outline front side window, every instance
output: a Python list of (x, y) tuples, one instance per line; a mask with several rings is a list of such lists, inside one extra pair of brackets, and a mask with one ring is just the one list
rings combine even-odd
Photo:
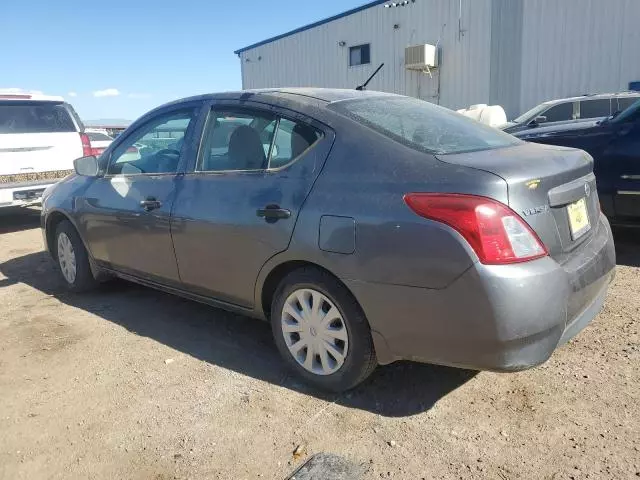
[(130, 135), (113, 151), (107, 173), (112, 175), (149, 174), (168, 174), (177, 172), (184, 139), (188, 128), (194, 117), (194, 109), (189, 109), (160, 115), (138, 129)]
[(349, 66), (355, 66), (360, 65), (369, 64), (371, 60), (370, 57), (370, 44), (366, 44), (362, 45), (350, 47), (349, 52)]
[(573, 102), (569, 102), (556, 105), (541, 113), (540, 115), (546, 117), (546, 122), (553, 122), (568, 121), (573, 120), (573, 108), (574, 110)]
[(580, 119), (586, 119), (604, 117), (609, 117), (611, 114), (611, 99), (598, 99), (596, 100), (585, 100), (580, 102)]
[(398, 96), (387, 96), (335, 102), (328, 107), (354, 120), (367, 126), (392, 139), (414, 149), (434, 154), (450, 154), (493, 149), (521, 144), (522, 142), (515, 137), (466, 117), (450, 110), (418, 99)]
[(254, 111), (240, 111), (235, 109), (227, 111), (212, 111), (206, 127), (200, 152), (197, 170), (209, 172), (224, 171), (252, 171), (279, 168), (288, 164), (303, 153), (320, 138), (320, 134), (313, 128), (301, 123), (278, 117), (270, 113)]

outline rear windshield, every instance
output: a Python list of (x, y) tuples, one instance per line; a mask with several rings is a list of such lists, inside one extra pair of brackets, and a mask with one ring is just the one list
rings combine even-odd
[(328, 106), (392, 139), (412, 148), (434, 154), (450, 154), (493, 149), (516, 145), (523, 143), (514, 137), (499, 130), (485, 125), (442, 107), (417, 99), (405, 97), (377, 97), (337, 102)]
[(32, 103), (11, 101), (9, 102), (0, 102), (0, 134), (41, 133), (75, 132), (76, 127), (69, 113), (63, 104), (49, 103)]
[(112, 141), (113, 139), (109, 136), (105, 134), (98, 132), (86, 132), (87, 136), (89, 137), (90, 141)]

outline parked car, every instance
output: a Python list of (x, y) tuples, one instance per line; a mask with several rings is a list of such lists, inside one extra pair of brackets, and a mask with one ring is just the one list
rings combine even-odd
[(98, 156), (102, 154), (111, 143), (113, 140), (113, 138), (102, 132), (86, 129), (85, 132), (89, 139), (91, 146), (91, 155)]
[(501, 127), (503, 131), (513, 134), (544, 127), (555, 127), (559, 125), (579, 123), (583, 121), (597, 121), (614, 115), (626, 109), (640, 98), (640, 92), (620, 92), (622, 93), (589, 95), (555, 100), (542, 103)]
[(92, 154), (88, 136), (83, 133), (83, 124), (71, 105), (65, 102), (62, 97), (25, 94), (0, 94), (0, 207), (27, 206), (39, 203), (41, 195), (47, 187), (73, 172), (73, 161), (80, 156)]
[[(100, 158), (86, 157), (75, 161), (77, 174), (50, 189), (43, 202), (42, 223), (46, 245), (70, 290), (83, 292), (102, 278), (116, 276), (271, 322), (276, 345), (288, 365), (316, 386), (340, 392), (366, 379), (376, 365), (405, 359), (477, 369), (517, 372), (545, 362), (556, 348), (581, 331), (601, 309), (616, 262), (610, 227), (599, 209), (591, 158), (580, 150), (530, 144), (430, 103), (391, 94), (327, 89), (274, 89), (192, 97), (157, 108), (134, 123)], [(121, 161), (128, 149), (170, 126), (185, 136), (180, 149), (166, 148), (130, 161)]]
[(640, 219), (640, 99), (618, 116), (595, 122), (591, 122), (579, 125), (566, 125), (516, 133), (515, 135), (527, 141), (578, 148), (585, 150), (594, 158), (595, 164), (594, 170), (597, 178), (597, 186), (602, 210), (613, 224), (638, 226)]

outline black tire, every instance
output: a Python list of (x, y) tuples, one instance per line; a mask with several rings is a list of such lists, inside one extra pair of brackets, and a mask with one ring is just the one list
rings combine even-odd
[[(56, 254), (55, 257), (59, 272), (65, 284), (69, 290), (78, 293), (88, 291), (96, 287), (98, 284), (92, 273), (89, 259), (87, 251), (79, 235), (73, 225), (67, 220), (63, 220), (57, 226), (53, 246)], [(58, 248), (58, 240), (61, 234), (66, 235), (72, 246), (76, 262), (76, 272), (75, 279), (71, 282), (67, 279), (63, 273)]]
[[(316, 268), (308, 267), (291, 272), (283, 279), (276, 290), (272, 304), (271, 315), (271, 325), (276, 345), (283, 358), (289, 367), (310, 384), (321, 389), (336, 392), (341, 392), (351, 389), (366, 379), (377, 366), (377, 360), (368, 322), (360, 307), (349, 291), (339, 281), (329, 274)], [(326, 296), (340, 312), (347, 331), (349, 346), (343, 365), (336, 372), (329, 375), (321, 375), (312, 373), (299, 364), (289, 351), (281, 328), (282, 313), (285, 302), (294, 291), (307, 288), (315, 290)]]

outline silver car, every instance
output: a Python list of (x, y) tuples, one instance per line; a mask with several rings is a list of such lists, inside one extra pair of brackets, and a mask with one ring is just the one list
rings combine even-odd
[(41, 219), (45, 243), (71, 291), (88, 290), (104, 279), (119, 277), (271, 322), (276, 345), (287, 364), (313, 385), (338, 392), (362, 382), (378, 365), (404, 359), (483, 370), (518, 371), (542, 364), (557, 348), (584, 328), (599, 313), (614, 274), (615, 254), (610, 227), (600, 210), (591, 156), (580, 150), (529, 144), (443, 108), (416, 99), (380, 93), (322, 89), (275, 89), (199, 96), (164, 105), (140, 118), (99, 157), (83, 157), (75, 162), (76, 173), (45, 192)]

